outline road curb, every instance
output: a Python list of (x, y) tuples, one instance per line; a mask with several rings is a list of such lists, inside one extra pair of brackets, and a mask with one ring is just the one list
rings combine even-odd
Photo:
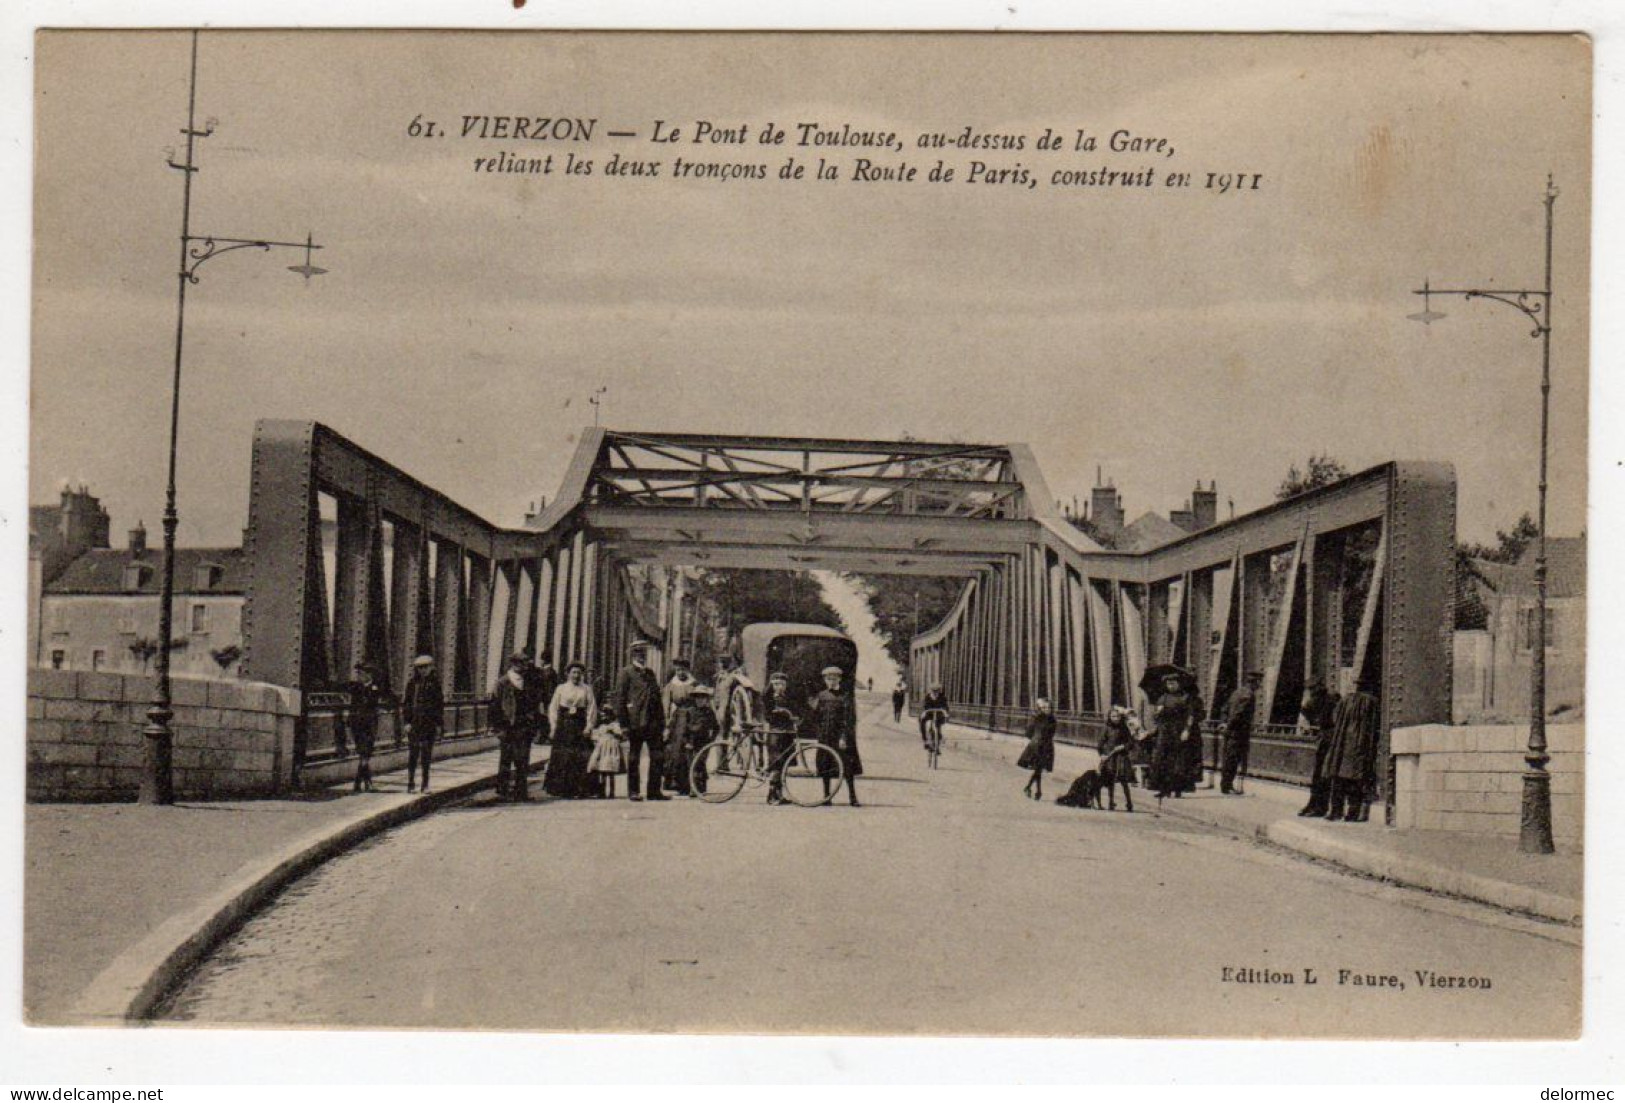
[(1353, 842), (1327, 838), (1299, 822), (1284, 820), (1265, 825), (1259, 832), (1260, 837), (1273, 844), (1398, 884), (1476, 901), (1573, 926), (1582, 926), (1583, 902), (1554, 893), (1457, 870), (1405, 856), (1385, 853)]
[(1160, 813), (1228, 831), (1363, 875), (1374, 877), (1400, 886), (1468, 900), (1574, 927), (1583, 926), (1583, 902), (1561, 895), (1456, 870), (1421, 860), (1388, 853), (1348, 840), (1329, 839), (1293, 818), (1247, 826), (1183, 809), (1164, 807)]
[(78, 998), (68, 1019), (76, 1026), (115, 1026), (147, 1023), (173, 987), (256, 912), (299, 877), (371, 837), (496, 785), (494, 774), (459, 783), (309, 834), (235, 877), (227, 887), (198, 906), (170, 918), (140, 942), (120, 953)]

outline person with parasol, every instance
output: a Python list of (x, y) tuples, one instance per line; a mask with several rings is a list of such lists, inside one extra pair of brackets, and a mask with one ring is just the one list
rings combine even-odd
[(1200, 742), (1194, 732), (1199, 719), (1200, 707), (1195, 692), (1195, 677), (1187, 670), (1174, 664), (1159, 664), (1148, 669), (1140, 682), (1140, 687), (1154, 702), (1155, 733), (1151, 766), (1151, 786), (1160, 800), (1170, 795), (1179, 796), (1187, 786), (1193, 741), (1196, 761), (1200, 763)]

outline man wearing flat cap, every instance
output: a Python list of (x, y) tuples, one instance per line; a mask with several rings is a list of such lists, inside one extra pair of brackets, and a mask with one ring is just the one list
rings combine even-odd
[(1257, 671), (1249, 671), (1243, 683), (1231, 696), (1225, 708), (1220, 789), (1224, 795), (1239, 794), (1238, 773), (1245, 779), (1256, 708), (1256, 695), (1264, 677)]
[(499, 799), (528, 801), (528, 785), (530, 745), (540, 728), (543, 703), (530, 658), (522, 652), (510, 656), (507, 670), (499, 681), (491, 711), (492, 725), (500, 734), (500, 750), (497, 792)]
[(647, 746), (649, 763), (648, 782), (648, 800), (667, 800), (661, 790), (661, 781), (664, 770), (664, 749), (665, 719), (661, 687), (655, 674), (648, 666), (648, 643), (640, 641), (632, 645), (628, 664), (619, 671), (606, 701), (620, 723), (628, 742), (628, 800), (643, 800), (640, 767), (643, 747)]
[(402, 696), (402, 720), (408, 741), (408, 793), (413, 791), (421, 767), (421, 790), (429, 792), (429, 778), (434, 744), (441, 731), (444, 701), (439, 678), (435, 670), (433, 656), (423, 653), (414, 660), (413, 669)]

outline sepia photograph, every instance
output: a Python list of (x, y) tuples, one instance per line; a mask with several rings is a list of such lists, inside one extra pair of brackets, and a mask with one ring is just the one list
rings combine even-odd
[(1146, 1039), (1573, 1040), (1583, 1035), (1593, 44), (1583, 33), (1253, 34), (236, 29), (39, 29), (34, 38), (28, 443), (21, 1016), (31, 1027), (466, 1032)]

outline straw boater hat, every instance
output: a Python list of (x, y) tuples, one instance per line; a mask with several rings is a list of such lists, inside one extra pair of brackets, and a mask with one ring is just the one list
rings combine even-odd
[(844, 673), (840, 667), (832, 665), (824, 668), (820, 673), (824, 676), (833, 675), (840, 676)]
[(414, 659), (413, 663), (414, 667), (432, 666), (434, 662), (433, 657), (428, 654), (420, 654)]
[(696, 686), (691, 692), (691, 696), (702, 697), (708, 697), (712, 696), (714, 692), (712, 687), (702, 684)]

